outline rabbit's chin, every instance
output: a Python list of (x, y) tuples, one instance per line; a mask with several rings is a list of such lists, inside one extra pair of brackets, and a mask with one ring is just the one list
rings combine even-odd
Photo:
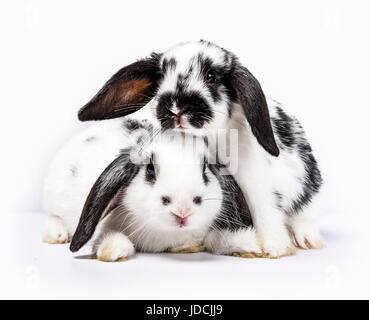
[(206, 223), (202, 223), (188, 222), (184, 225), (180, 225), (176, 224), (174, 222), (172, 223), (164, 223), (152, 224), (146, 227), (156, 232), (159, 232), (163, 234), (168, 233), (184, 233), (201, 231), (209, 229), (210, 225)]

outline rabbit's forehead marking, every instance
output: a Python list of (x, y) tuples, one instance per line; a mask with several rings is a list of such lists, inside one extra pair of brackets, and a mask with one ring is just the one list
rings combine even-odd
[(211, 59), (215, 65), (229, 65), (231, 61), (229, 54), (227, 51), (209, 42), (201, 41), (197, 42), (189, 42), (180, 44), (173, 47), (163, 54), (161, 61), (163, 67), (163, 62), (168, 63), (166, 62), (171, 61), (173, 66), (180, 71), (183, 72), (189, 69), (191, 65), (196, 59), (199, 55), (207, 57)]
[(159, 92), (175, 91), (179, 89), (190, 91), (195, 91), (205, 93), (207, 92), (203, 77), (205, 69), (211, 67), (229, 69), (231, 65), (231, 58), (228, 52), (218, 46), (205, 42), (191, 42), (178, 45), (170, 49), (162, 55), (161, 64), (162, 70), (164, 77), (160, 87)]

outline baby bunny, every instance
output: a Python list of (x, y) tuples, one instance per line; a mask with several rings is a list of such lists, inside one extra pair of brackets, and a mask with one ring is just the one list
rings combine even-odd
[[(114, 75), (90, 102), (79, 111), (79, 119), (83, 121), (112, 118), (132, 113), (142, 107), (153, 113), (164, 130), (169, 129), (199, 135), (207, 135), (211, 146), (216, 144), (220, 161), (229, 165), (246, 198), (249, 204), (254, 223), (263, 246), (265, 256), (274, 258), (294, 253), (294, 246), (302, 248), (321, 248), (324, 243), (313, 218), (312, 206), (315, 196), (320, 190), (322, 179), (310, 145), (300, 124), (296, 118), (286, 112), (279, 103), (265, 98), (262, 88), (253, 75), (242, 65), (234, 54), (209, 42), (200, 41), (179, 44), (162, 54), (154, 54), (122, 69)], [(229, 145), (225, 142), (233, 129), (238, 131), (238, 153), (228, 159), (224, 156)]]
[[(70, 248), (74, 253), (91, 239), (99, 223), (100, 227), (92, 241), (93, 249), (100, 261), (115, 261), (129, 258), (137, 250), (147, 252), (159, 252), (168, 251), (177, 252), (198, 250), (202, 245), (209, 251), (218, 254), (233, 254), (247, 257), (261, 255), (261, 250), (258, 245), (249, 210), (242, 192), (232, 176), (227, 174), (226, 168), (213, 160), (209, 156), (206, 142), (201, 138), (174, 132), (160, 135), (154, 130), (151, 124), (126, 119), (124, 125), (129, 128), (136, 139), (134, 143), (123, 150), (107, 167), (99, 177), (89, 186), (90, 190), (80, 216), (79, 202), (74, 209), (74, 216), (71, 220), (71, 207), (67, 214), (63, 214), (63, 203), (60, 203), (59, 215), (51, 217), (52, 221), (58, 220), (63, 234), (67, 234), (65, 241), (74, 233)], [(75, 174), (75, 181), (63, 186), (72, 198), (81, 197), (81, 194), (72, 194), (78, 189), (76, 184), (87, 184)], [(80, 217), (78, 226), (74, 223)], [(53, 192), (59, 193), (60, 189)], [(68, 202), (68, 197), (63, 200)]]
[(223, 167), (208, 160), (206, 145), (203, 139), (185, 135), (172, 133), (171, 135), (162, 135), (146, 145), (151, 138), (151, 134), (138, 145), (122, 151), (120, 156), (107, 167), (94, 184), (87, 199), (77, 228), (70, 245), (71, 251), (76, 251), (91, 238), (99, 221), (103, 220), (102, 234), (95, 245), (98, 259), (106, 261), (113, 261), (131, 256), (135, 248), (140, 251), (151, 252), (192, 250), (205, 242), (206, 249), (215, 253), (226, 254), (259, 255), (261, 251), (257, 244), (247, 204), (240, 189), (231, 175), (222, 174)]

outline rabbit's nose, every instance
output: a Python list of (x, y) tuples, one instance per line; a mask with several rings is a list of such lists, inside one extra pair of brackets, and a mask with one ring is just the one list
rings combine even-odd
[(178, 207), (175, 209), (173, 209), (169, 212), (174, 216), (176, 224), (181, 228), (185, 227), (188, 223), (188, 217), (193, 214), (193, 210), (187, 207)]
[(175, 120), (175, 124), (176, 128), (186, 129), (185, 128), (187, 127), (188, 123), (184, 116), (182, 115), (184, 114), (178, 114), (180, 115), (176, 115)]
[(188, 108), (186, 107), (182, 109), (175, 113), (173, 111), (175, 121), (177, 125), (180, 125), (182, 121), (183, 122), (185, 118), (185, 114)]
[(185, 207), (177, 207), (177, 208), (170, 210), (170, 213), (175, 216), (183, 219), (188, 217), (193, 214), (193, 212), (191, 208)]

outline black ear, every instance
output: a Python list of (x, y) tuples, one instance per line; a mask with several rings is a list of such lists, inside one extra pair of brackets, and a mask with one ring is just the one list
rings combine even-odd
[(154, 53), (148, 58), (140, 60), (121, 69), (115, 74), (111, 78), (95, 96), (83, 107), (79, 110), (78, 117), (80, 121), (95, 120), (100, 120), (114, 118), (130, 114), (138, 110), (152, 99), (158, 86), (158, 82), (160, 77), (160, 68), (159, 63), (161, 54)]
[(237, 230), (243, 227), (245, 228), (253, 226), (251, 213), (243, 192), (234, 178), (222, 164), (208, 164), (210, 171), (218, 178), (223, 194), (223, 199), (220, 217), (215, 220), (214, 227), (219, 230), (222, 229)]
[(130, 161), (130, 149), (125, 149), (122, 154), (107, 167), (94, 184), (87, 198), (76, 230), (73, 236), (70, 248), (72, 252), (78, 251), (92, 236), (99, 221), (117, 205), (115, 200), (118, 193), (124, 192), (125, 188), (129, 185), (133, 178), (137, 175), (139, 168)]
[(253, 133), (260, 145), (273, 156), (279, 156), (279, 150), (275, 141), (270, 119), (267, 103), (261, 87), (259, 83), (253, 75), (244, 67), (240, 65), (236, 60), (233, 72), (231, 76), (231, 84), (235, 92), (237, 101), (241, 104), (246, 117), (251, 127)]

